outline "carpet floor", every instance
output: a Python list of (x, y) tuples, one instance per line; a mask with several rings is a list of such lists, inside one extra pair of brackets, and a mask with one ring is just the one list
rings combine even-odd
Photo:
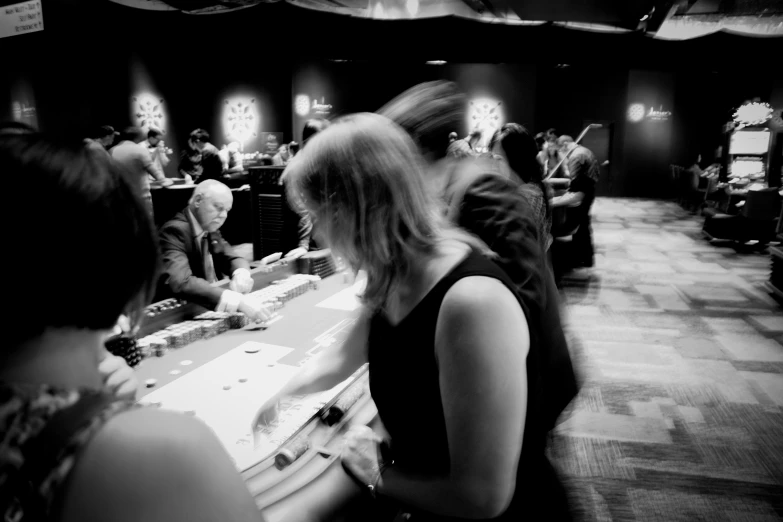
[(783, 521), (783, 309), (761, 286), (769, 278), (770, 258), (767, 251), (740, 253), (728, 246), (712, 245), (700, 235), (703, 218), (688, 213), (674, 203), (650, 200), (598, 198), (592, 211), (596, 262), (594, 268), (573, 273), (565, 279), (563, 289), (564, 313), (571, 349), (584, 386), (553, 436), (552, 457), (568, 484), (579, 521)]

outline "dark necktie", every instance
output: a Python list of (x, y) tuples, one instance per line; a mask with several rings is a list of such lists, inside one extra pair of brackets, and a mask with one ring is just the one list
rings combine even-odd
[(214, 267), (212, 256), (210, 252), (210, 239), (208, 233), (204, 233), (201, 241), (202, 259), (205, 272), (205, 278), (209, 283), (213, 283), (217, 281), (217, 279)]

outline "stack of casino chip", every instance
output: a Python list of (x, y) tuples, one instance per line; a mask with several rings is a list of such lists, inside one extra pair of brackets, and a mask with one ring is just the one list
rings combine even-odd
[(161, 357), (166, 354), (168, 344), (165, 338), (155, 335), (150, 335), (136, 341), (144, 358), (154, 356)]
[(143, 358), (141, 350), (135, 338), (129, 335), (123, 334), (111, 338), (106, 341), (105, 346), (109, 353), (124, 358), (128, 365), (133, 367), (139, 364)]

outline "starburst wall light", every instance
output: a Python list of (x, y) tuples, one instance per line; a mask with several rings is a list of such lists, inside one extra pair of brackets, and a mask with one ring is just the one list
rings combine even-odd
[(223, 127), (226, 138), (231, 141), (237, 141), (243, 144), (253, 137), (257, 137), (260, 124), (260, 118), (254, 98), (240, 97), (234, 97), (225, 100), (223, 118)]
[(166, 120), (166, 116), (163, 106), (164, 100), (150, 93), (142, 93), (132, 97), (132, 116), (136, 126), (140, 127), (145, 131), (152, 127), (165, 132)]
[(482, 146), (489, 140), (496, 130), (497, 130), (504, 124), (502, 109), (502, 102), (492, 99), (475, 99), (470, 101), (468, 115), (468, 124), (470, 130), (479, 130), (482, 134)]

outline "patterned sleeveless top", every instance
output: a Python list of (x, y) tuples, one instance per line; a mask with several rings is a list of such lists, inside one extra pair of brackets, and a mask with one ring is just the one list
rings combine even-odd
[[(0, 493), (0, 522), (26, 522), (24, 508), (18, 498), (6, 489), (11, 487), (13, 478), (24, 465), (28, 457), (23, 450), (25, 444), (40, 434), (54, 414), (75, 404), (88, 394), (97, 394), (93, 391), (65, 390), (47, 386), (13, 386), (0, 382)], [(111, 417), (136, 406), (128, 402), (117, 401), (109, 403), (72, 435), (64, 450), (40, 483), (33, 485), (35, 497), (33, 501), (49, 517), (63, 485), (74, 466), (79, 452)]]

